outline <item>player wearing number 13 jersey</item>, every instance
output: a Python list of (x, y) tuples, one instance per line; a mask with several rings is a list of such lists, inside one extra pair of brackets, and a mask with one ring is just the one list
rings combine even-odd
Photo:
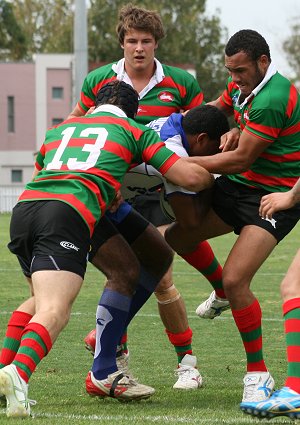
[[(131, 165), (145, 160), (155, 166), (173, 183), (182, 185), (192, 190), (200, 190), (213, 184), (213, 178), (209, 173), (190, 158), (180, 158), (166, 147), (152, 130), (137, 124), (132, 120), (138, 108), (138, 93), (124, 82), (116, 81), (108, 84), (101, 89), (97, 97), (98, 107), (93, 115), (69, 120), (49, 131), (38, 157), (40, 171), (26, 187), (12, 213), (9, 248), (17, 257), (25, 275), (32, 279), (34, 293), (17, 308), (22, 318), (22, 337), (16, 350), (11, 352), (11, 360), (4, 367), (0, 364), (0, 393), (5, 395), (7, 400), (7, 416), (26, 417), (30, 415), (30, 404), (28, 400), (28, 382), (38, 363), (48, 354), (61, 331), (68, 323), (72, 305), (80, 290), (84, 276), (91, 235), (95, 224), (113, 200), (125, 174)], [(125, 400), (148, 398), (154, 393), (154, 389), (136, 382), (117, 370), (116, 361), (117, 344), (125, 327), (140, 269), (134, 255), (130, 255), (131, 281), (119, 289), (108, 284), (102, 295), (97, 308), (97, 322), (101, 328), (98, 351), (95, 356), (104, 367), (96, 374), (90, 375), (98, 395), (115, 397)], [(170, 266), (172, 258), (171, 250), (166, 246), (166, 259), (162, 273)], [(10, 327), (19, 323), (14, 312), (9, 322)]]
[(53, 128), (48, 130), (45, 141), (37, 157), (37, 167), (40, 171), (34, 180), (26, 185), (26, 189), (19, 200), (24, 201), (43, 199), (56, 199), (67, 203), (77, 210), (87, 223), (91, 234), (95, 224), (114, 198), (122, 183), (123, 176), (132, 164), (148, 162), (164, 175), (179, 158), (178, 156), (169, 151), (152, 130), (138, 124), (133, 119), (128, 119), (123, 111), (112, 105), (101, 105), (90, 115), (68, 120)]

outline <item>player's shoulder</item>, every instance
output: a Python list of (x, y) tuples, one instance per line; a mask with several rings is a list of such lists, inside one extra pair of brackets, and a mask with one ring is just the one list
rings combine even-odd
[(292, 82), (282, 75), (277, 72), (272, 77), (268, 83), (258, 93), (255, 98), (253, 102), (253, 109), (258, 108), (264, 109), (267, 108), (276, 110), (281, 108), (284, 114), (286, 110), (286, 106), (290, 99), (291, 93)]
[(170, 77), (175, 77), (191, 81), (193, 81), (196, 79), (195, 78), (191, 73), (186, 70), (182, 68), (170, 65), (162, 64), (164, 75)]
[(146, 140), (160, 140), (159, 136), (158, 135), (153, 129), (148, 126), (138, 122), (131, 118), (126, 118), (126, 121), (129, 123), (131, 132), (139, 139), (142, 138)]
[(95, 80), (95, 79), (99, 81), (103, 79), (107, 78), (111, 76), (116, 73), (112, 70), (112, 66), (116, 63), (109, 63), (107, 64), (106, 64), (96, 68), (88, 73), (87, 78), (87, 79), (91, 80)]

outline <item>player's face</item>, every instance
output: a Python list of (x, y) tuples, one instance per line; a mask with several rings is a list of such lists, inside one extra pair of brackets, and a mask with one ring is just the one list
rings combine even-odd
[(157, 43), (154, 38), (150, 33), (134, 30), (130, 30), (132, 31), (127, 32), (124, 38), (124, 44), (120, 46), (124, 49), (125, 66), (127, 73), (131, 71), (146, 72), (146, 73), (153, 72), (154, 64), (154, 57), (155, 51), (157, 47)]
[(257, 61), (253, 61), (245, 52), (239, 52), (234, 55), (230, 56), (225, 56), (225, 66), (229, 72), (232, 79), (239, 87), (241, 92), (244, 96), (248, 96), (253, 90), (263, 79), (266, 73), (269, 63), (268, 58), (263, 54)]
[(213, 155), (220, 152), (219, 148), (220, 142), (220, 140), (216, 140), (210, 139), (208, 135), (205, 133), (201, 133), (198, 135), (186, 135), (188, 141), (189, 147), (189, 156), (208, 156)]

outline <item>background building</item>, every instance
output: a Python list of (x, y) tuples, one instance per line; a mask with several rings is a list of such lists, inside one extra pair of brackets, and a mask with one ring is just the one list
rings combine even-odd
[[(32, 62), (0, 62), (0, 212), (10, 212), (15, 204), (26, 183), (31, 179), (34, 165), (35, 154), (39, 149), (44, 140), (45, 133), (48, 128), (59, 123), (65, 119), (73, 109), (78, 98), (75, 93), (76, 89), (74, 74), (75, 54), (37, 54)], [(185, 69), (195, 77), (195, 70), (192, 65), (186, 64), (174, 64)], [(89, 71), (105, 64), (103, 63), (90, 63)], [(80, 89), (83, 81), (83, 76), (80, 80)]]
[(25, 183), (31, 179), (34, 162), (34, 155), (42, 143), (47, 129), (65, 119), (73, 108), (73, 54), (40, 54), (35, 56), (33, 62), (25, 63), (21, 62), (17, 63), (4, 62), (0, 63), (0, 212), (10, 211), (24, 187)]

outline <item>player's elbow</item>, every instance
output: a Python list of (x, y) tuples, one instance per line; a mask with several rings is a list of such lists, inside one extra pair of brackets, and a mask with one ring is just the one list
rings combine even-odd
[(207, 172), (202, 173), (198, 173), (197, 171), (190, 170), (190, 172), (187, 172), (185, 176), (185, 182), (181, 185), (190, 191), (197, 192), (210, 188), (213, 185), (214, 181), (213, 175)]
[(236, 163), (235, 168), (234, 174), (239, 174), (245, 172), (249, 169), (252, 164), (252, 162), (245, 159), (246, 160), (244, 160), (240, 162)]

